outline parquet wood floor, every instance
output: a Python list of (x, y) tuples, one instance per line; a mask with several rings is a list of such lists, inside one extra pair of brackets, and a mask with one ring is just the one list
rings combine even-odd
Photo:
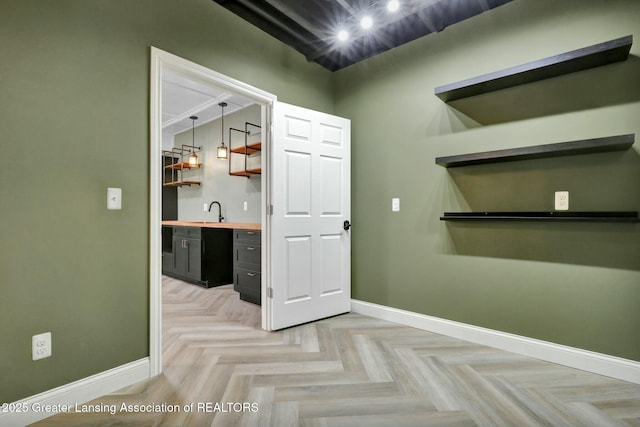
[[(348, 314), (272, 333), (260, 330), (260, 307), (240, 300), (230, 286), (204, 289), (165, 277), (163, 281), (163, 317), (164, 374), (89, 403), (109, 408), (113, 405), (119, 410), (112, 416), (109, 411), (60, 414), (40, 422), (34, 426), (247, 426), (369, 427), (564, 426), (640, 426), (640, 386), (356, 314)], [(119, 412), (122, 403), (129, 405), (180, 405), (175, 412)], [(186, 412), (183, 407), (194, 403), (194, 411)]]

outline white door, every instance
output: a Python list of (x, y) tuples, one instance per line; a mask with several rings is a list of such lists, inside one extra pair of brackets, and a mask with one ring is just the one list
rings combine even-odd
[(270, 329), (274, 330), (308, 322), (350, 311), (351, 288), (350, 279), (350, 232), (344, 221), (350, 221), (350, 120), (275, 101), (273, 110), (273, 132), (271, 168), (271, 199), (274, 213), (270, 216), (270, 243), (271, 281), (267, 301), (270, 318)]

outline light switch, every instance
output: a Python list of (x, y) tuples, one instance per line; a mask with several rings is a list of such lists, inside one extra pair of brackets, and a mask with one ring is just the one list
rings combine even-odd
[(392, 198), (392, 210), (393, 212), (397, 212), (400, 211), (400, 199), (398, 198)]
[(112, 210), (122, 210), (122, 188), (107, 188), (107, 209)]

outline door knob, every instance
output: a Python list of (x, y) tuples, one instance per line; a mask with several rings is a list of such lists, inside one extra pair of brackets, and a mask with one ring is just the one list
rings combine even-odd
[(345, 220), (343, 224), (343, 226), (344, 230), (348, 231), (351, 227), (351, 225), (349, 221), (347, 220)]

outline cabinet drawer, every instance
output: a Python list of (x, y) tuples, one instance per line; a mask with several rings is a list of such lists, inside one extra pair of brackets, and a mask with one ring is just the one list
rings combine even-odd
[(254, 244), (259, 246), (261, 243), (261, 231), (257, 230), (244, 230), (234, 229), (234, 243)]
[(260, 271), (261, 259), (261, 250), (260, 246), (244, 244), (240, 244), (236, 243), (234, 246), (234, 266), (237, 267), (250, 269)]
[(199, 227), (177, 226), (173, 226), (173, 236), (200, 238), (201, 236), (201, 228)]
[(261, 273), (255, 271), (239, 268), (234, 268), (234, 283), (238, 285), (240, 291), (259, 291), (261, 282)]
[(234, 268), (234, 289), (240, 293), (240, 299), (257, 304), (261, 304), (261, 273), (240, 268)]

